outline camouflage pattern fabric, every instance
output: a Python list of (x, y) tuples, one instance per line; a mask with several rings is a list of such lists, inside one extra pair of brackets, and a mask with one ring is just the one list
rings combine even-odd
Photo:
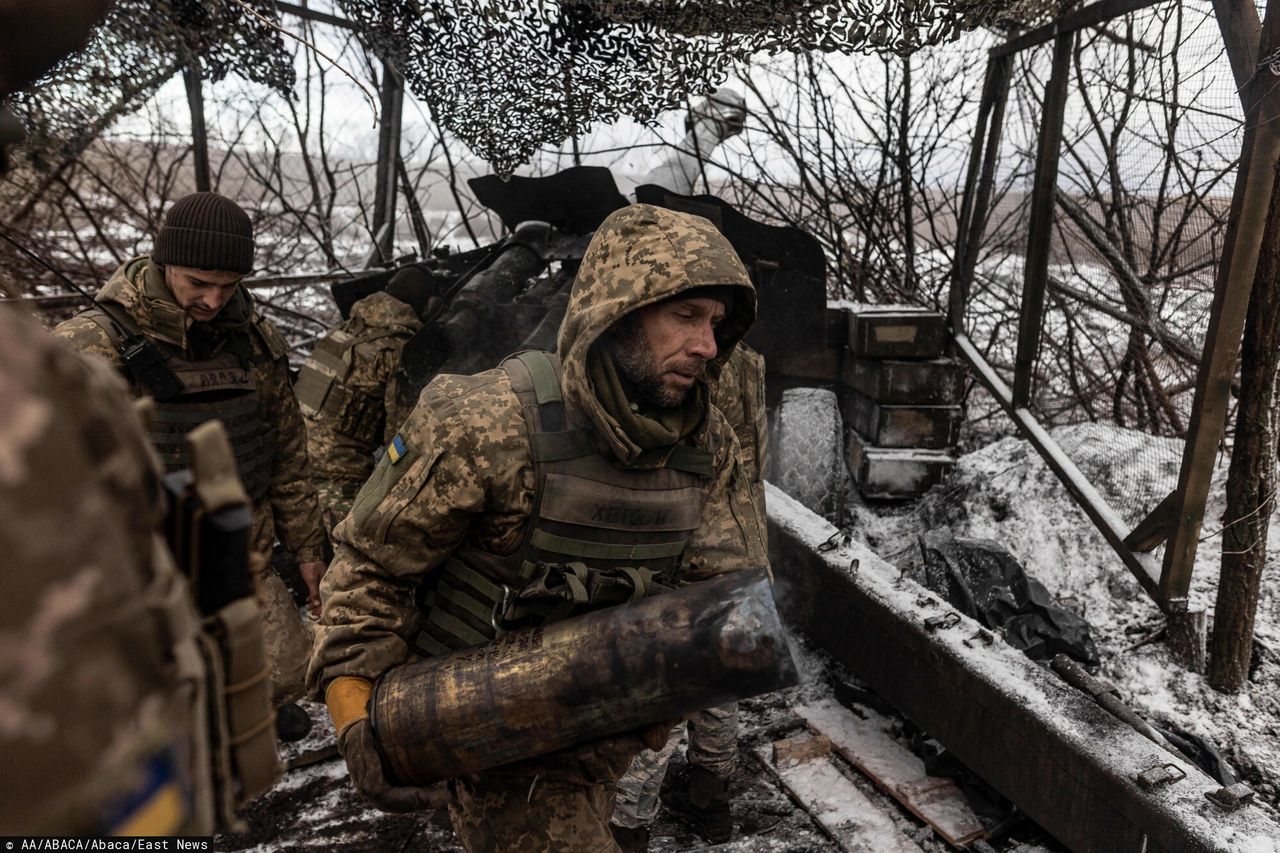
[[(720, 410), (737, 435), (740, 446), (739, 460), (751, 487), (758, 524), (767, 544), (767, 521), (763, 472), (767, 463), (767, 413), (765, 395), (765, 363), (763, 357), (744, 343), (739, 343), (723, 367), (712, 391), (712, 404)], [(659, 751), (645, 750), (639, 754), (618, 784), (617, 801), (612, 821), (621, 827), (634, 828), (652, 824), (659, 809), (659, 794), (672, 755), (685, 733), (685, 727), (677, 727), (666, 745)], [(724, 779), (731, 778), (737, 759), (737, 705), (733, 704), (705, 710), (692, 716), (688, 725), (689, 748), (687, 754), (690, 764), (703, 767)]]
[(611, 786), (605, 784), (579, 785), (534, 778), (483, 774), (456, 779), (451, 784), (450, 816), (460, 840), (467, 850), (488, 853), (610, 853), (619, 849), (608, 827), (608, 817), (612, 810), (614, 797)]
[[(0, 612), (0, 748), (5, 770), (0, 786), (0, 834), (94, 834), (120, 830), (203, 835), (212, 831), (211, 792), (203, 786), (191, 789), (209, 755), (194, 709), (204, 671), (193, 642), (199, 620), (185, 584), (156, 533), (162, 510), (158, 468), (124, 384), (102, 364), (81, 359), (29, 319), (3, 306), (0, 310), (0, 544), (4, 554), (6, 605)], [(146, 816), (125, 805), (154, 783), (153, 795), (136, 802), (152, 807)]]
[[(305, 426), (289, 380), (286, 348), (277, 331), (255, 311), (251, 319), (252, 361), (263, 421), (275, 425), (276, 447), (268, 498), (255, 507), (254, 551), (268, 557), (277, 537), (302, 563), (323, 559), (324, 542), (318, 501), (310, 478)], [(257, 588), (266, 632), (268, 657), (274, 670), (273, 691), (279, 706), (301, 696), (310, 642), (287, 590), (267, 566), (259, 574)], [(172, 299), (160, 300), (145, 291), (145, 278), (151, 260), (142, 255), (120, 266), (95, 298), (97, 302), (112, 302), (123, 308), (146, 335), (189, 352), (188, 333), (193, 322)], [(123, 373), (123, 364), (107, 332), (95, 321), (80, 314), (58, 325), (53, 333), (68, 340), (79, 351), (102, 358)], [(142, 390), (134, 384), (133, 391), (138, 396)]]
[[(432, 573), (462, 544), (496, 554), (510, 554), (519, 546), (533, 506), (533, 460), (520, 404), (504, 371), (497, 369), (470, 376), (436, 376), (427, 388), (357, 498), (352, 513), (336, 528), (336, 556), (322, 584), (323, 611), (308, 676), (308, 690), (318, 698), (331, 680), (344, 675), (372, 680), (407, 659), (418, 616), (414, 598)], [(754, 293), (744, 268), (726, 240), (706, 219), (638, 204), (612, 214), (597, 231), (579, 269), (559, 339), (566, 413), (570, 422), (590, 428), (600, 451), (623, 463), (634, 463), (641, 451), (598, 402), (586, 376), (586, 360), (591, 344), (617, 320), (637, 308), (704, 285), (736, 285), (733, 309), (716, 332), (722, 345), (714, 366), (721, 366), (755, 317)], [(704, 575), (766, 565), (767, 557), (747, 475), (743, 472), (736, 435), (719, 411), (709, 405), (706, 417), (689, 440), (712, 454), (713, 468), (701, 517), (684, 555), (685, 572)], [(575, 774), (557, 774), (556, 782), (613, 785), (639, 747)], [(565, 764), (552, 756), (522, 763), (524, 786), (520, 821), (547, 814), (538, 799), (526, 800), (530, 779), (541, 774), (540, 767)], [(597, 827), (606, 839), (607, 808)], [(461, 836), (481, 829), (456, 826)]]
[(764, 472), (767, 468), (768, 444), (767, 411), (765, 392), (765, 362), (763, 356), (744, 343), (739, 343), (732, 355), (724, 364), (712, 392), (712, 404), (722, 412), (738, 438), (743, 470), (752, 485), (754, 503), (762, 534), (767, 536), (767, 518), (765, 506)]
[(687, 758), (691, 765), (701, 767), (723, 779), (730, 779), (737, 767), (737, 702), (696, 712), (685, 725), (676, 727), (665, 745), (658, 751), (645, 750), (637, 755), (628, 771), (617, 783), (617, 795), (611, 822), (621, 827), (634, 828), (651, 825), (656, 818), (660, 805), (660, 793), (670, 759), (683, 739), (688, 738)]
[(389, 442), (409, 413), (401, 402), (397, 373), (403, 348), (408, 339), (421, 328), (422, 322), (411, 306), (383, 292), (377, 292), (358, 301), (352, 307), (349, 319), (337, 328), (355, 337), (365, 336), (372, 339), (355, 344), (350, 350), (351, 370), (343, 384), (351, 391), (383, 402), (385, 412), (384, 433), (371, 442), (362, 442), (337, 430), (334, 414), (303, 412), (308, 434), (308, 453), (315, 476), (325, 530), (330, 531), (349, 513), (356, 493), (374, 468), (374, 452)]

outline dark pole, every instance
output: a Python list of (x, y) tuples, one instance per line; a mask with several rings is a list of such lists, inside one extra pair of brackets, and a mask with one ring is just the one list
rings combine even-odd
[[(1243, 147), (1205, 341), (1177, 491), (1181, 498), (1176, 527), (1166, 549), (1160, 588), (1169, 601), (1186, 600), (1216, 457), (1224, 433), (1227, 408), (1249, 302), (1266, 229), (1280, 154), (1280, 84), (1264, 62), (1245, 91), (1247, 107)], [(1280, 43), (1280, 8), (1269, 2), (1258, 57), (1264, 57)]]
[(211, 190), (211, 184), (207, 132), (205, 120), (202, 87), (202, 75), (198, 63), (194, 62), (184, 68), (183, 75), (189, 107), (191, 113), (193, 153), (196, 191), (206, 192)]
[[(966, 196), (956, 240), (956, 255), (953, 262), (953, 280), (949, 309), (949, 319), (954, 333), (963, 332), (964, 315), (975, 272), (988, 212), (994, 190), (995, 172), (1002, 136), (1004, 114), (1007, 103), (1012, 55), (992, 56), (988, 68), (988, 92), (984, 92), (984, 98), (988, 98), (985, 132), (981, 113), (970, 164), (970, 172), (966, 182)], [(987, 134), (984, 148), (983, 131)], [(971, 191), (975, 197), (969, 198)]]
[[(1272, 184), (1270, 209), (1263, 235), (1247, 312), (1240, 357), (1240, 388), (1235, 434), (1227, 480), (1220, 580), (1215, 603), (1213, 636), (1208, 671), (1209, 684), (1219, 691), (1237, 692), (1247, 684), (1254, 643), (1254, 629), (1262, 575), (1266, 564), (1268, 535), (1276, 488), (1277, 396), (1276, 377), (1280, 367), (1280, 294), (1275, 283), (1280, 271), (1280, 196), (1272, 173), (1262, 173), (1255, 180)], [(1278, 81), (1263, 58), (1277, 46), (1276, 20), (1280, 13), (1274, 3), (1267, 4), (1266, 52), (1260, 52), (1255, 39), (1256, 73), (1265, 86), (1274, 88)], [(1232, 34), (1246, 44), (1257, 15), (1251, 3), (1246, 11), (1233, 17), (1238, 26), (1228, 28), (1229, 18), (1219, 17), (1231, 53)], [(1257, 93), (1259, 83), (1248, 81), (1247, 93)], [(1233, 68), (1250, 65), (1232, 57)]]
[(380, 87), (380, 118), (378, 154), (375, 178), (376, 183), (372, 227), (375, 244), (375, 253), (384, 262), (390, 261), (394, 243), (395, 217), (398, 177), (396, 162), (399, 156), (400, 136), (403, 100), (403, 80), (390, 63), (384, 61), (382, 81)]
[(1030, 214), (1028, 246), (1025, 258), (1024, 281), (1013, 389), (1013, 406), (1020, 408), (1027, 407), (1031, 397), (1034, 366), (1038, 354), (1050, 255), (1057, 178), (1069, 76), (1075, 33), (1062, 33), (1055, 39), (1052, 72), (1045, 96)]

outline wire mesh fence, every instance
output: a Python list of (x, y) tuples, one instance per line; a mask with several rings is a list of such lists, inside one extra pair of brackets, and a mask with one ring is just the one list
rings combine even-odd
[[(1125, 431), (1080, 428), (1059, 433), (1062, 447), (1129, 526), (1136, 525), (1176, 486), (1195, 390), (1195, 380), (1212, 301), (1217, 262), (1221, 254), (1243, 132), (1243, 111), (1210, 1), (1161, 3), (1080, 32), (1074, 43), (1055, 197), (1045, 309), (1029, 407), (1046, 426), (1099, 423), (1121, 426)], [(1021, 52), (1015, 59), (997, 171), (997, 190), (985, 225), (967, 315), (967, 332), (996, 368), (1012, 381), (1039, 125), (1050, 71), (1051, 44)]]

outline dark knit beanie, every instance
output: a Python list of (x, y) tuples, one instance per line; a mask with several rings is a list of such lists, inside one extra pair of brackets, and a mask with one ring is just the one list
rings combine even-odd
[(411, 306), (417, 315), (421, 316), (429, 299), (435, 292), (435, 284), (430, 274), (415, 266), (409, 266), (397, 272), (390, 280), (385, 289), (387, 294)]
[(254, 244), (252, 224), (246, 212), (231, 200), (213, 192), (196, 192), (183, 197), (172, 204), (156, 237), (151, 259), (160, 264), (246, 274), (253, 269)]

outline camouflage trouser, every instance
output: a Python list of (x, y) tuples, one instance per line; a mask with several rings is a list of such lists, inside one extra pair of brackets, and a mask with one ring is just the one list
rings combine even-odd
[(350, 513), (355, 497), (361, 486), (361, 482), (318, 479), (315, 484), (322, 514), (322, 523), (327, 536), (332, 540), (332, 531), (345, 516)]
[(456, 835), (469, 853), (616, 853), (620, 849), (614, 841), (608, 823), (614, 800), (613, 786), (607, 783), (581, 784), (545, 780), (540, 777), (511, 776), (480, 774), (455, 779), (450, 784), (453, 798), (448, 809)]
[(270, 566), (270, 555), (275, 536), (270, 511), (259, 508), (255, 520), (256, 529), (252, 549), (256, 580), (256, 595), (262, 615), (264, 642), (269, 672), (273, 706), (277, 708), (295, 701), (303, 696), (306, 671), (312, 646), (313, 628), (303, 616), (285, 584)]
[[(659, 794), (670, 759), (685, 733), (684, 726), (677, 726), (661, 751), (646, 750), (638, 755), (625, 775), (618, 781), (616, 803), (611, 820), (619, 826), (633, 828), (650, 825), (656, 817), (659, 807)], [(731, 778), (737, 763), (737, 703), (731, 703), (695, 713), (688, 721), (688, 742), (687, 757), (690, 764), (701, 767), (724, 779)]]

